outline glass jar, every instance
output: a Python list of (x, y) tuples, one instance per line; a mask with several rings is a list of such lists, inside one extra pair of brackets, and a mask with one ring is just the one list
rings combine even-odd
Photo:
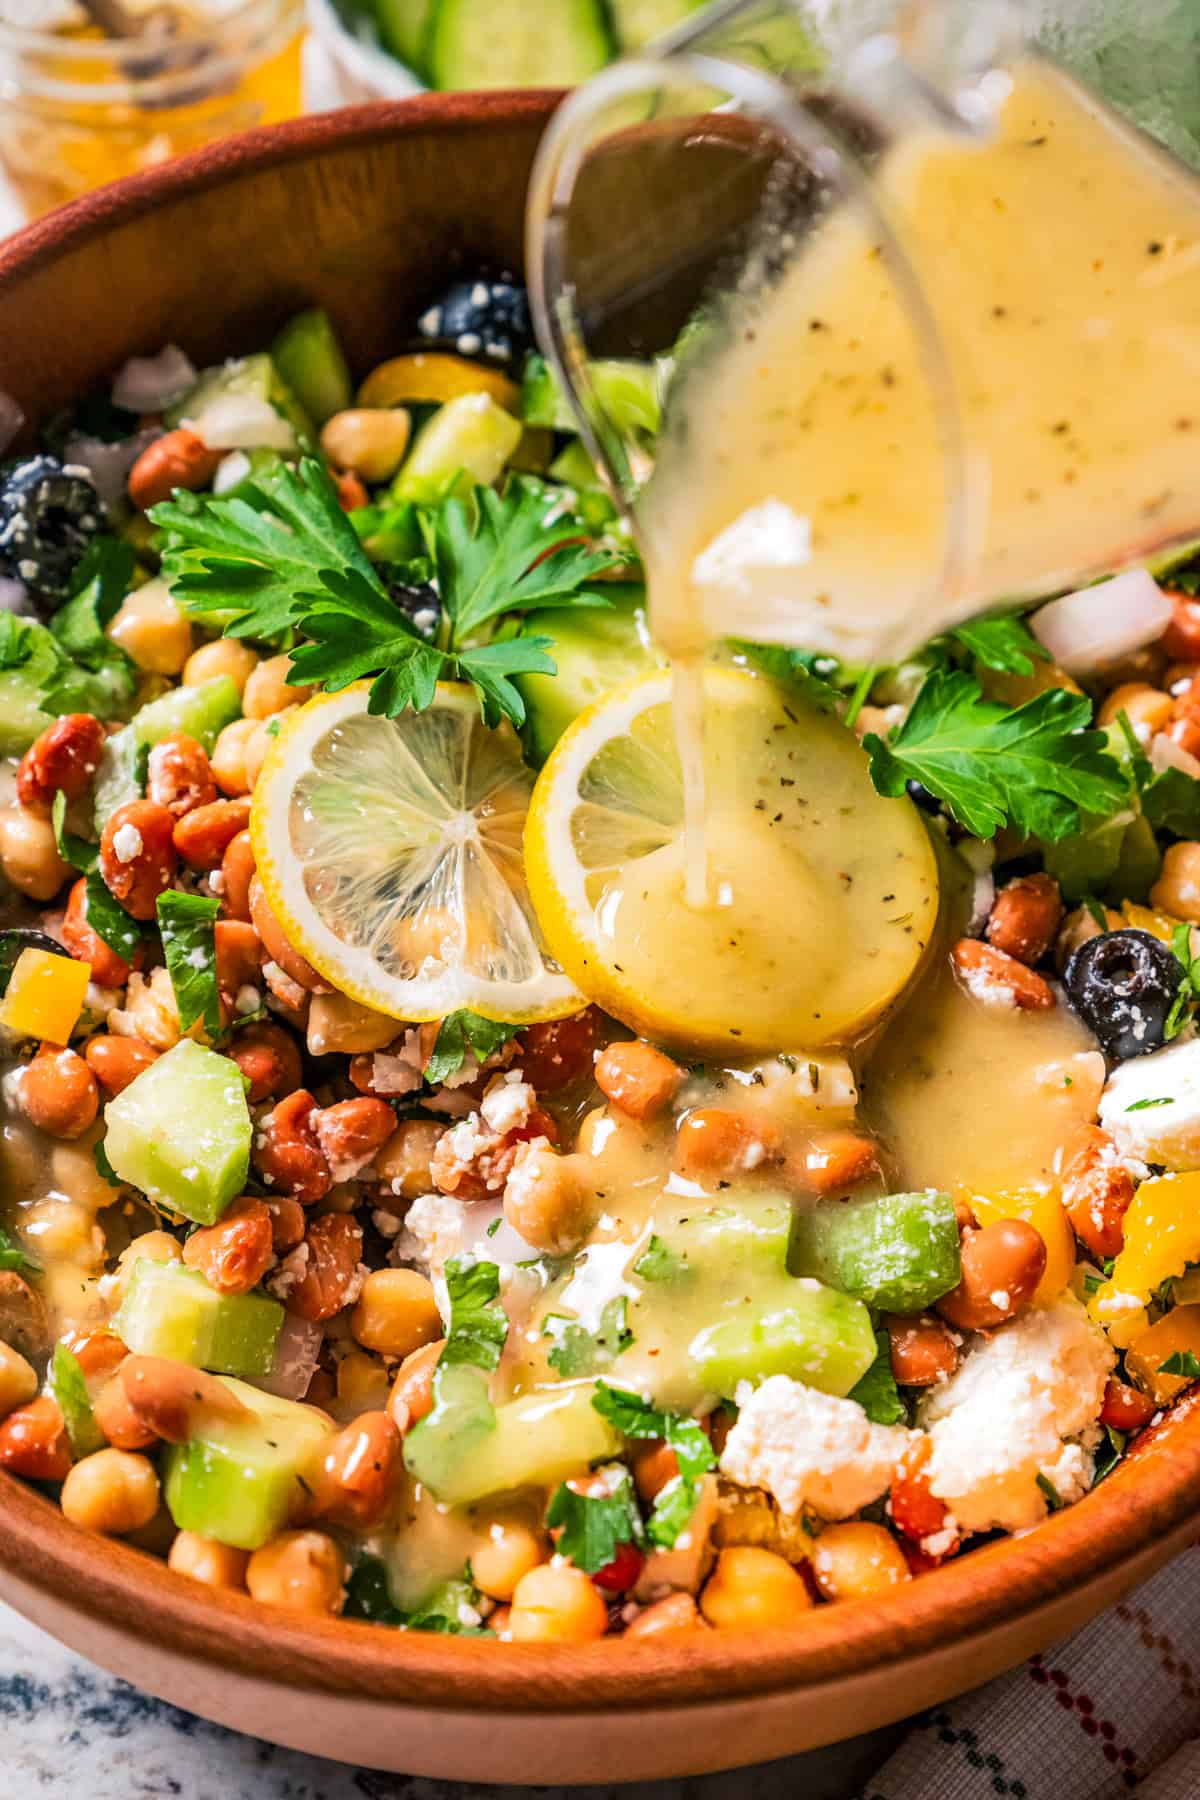
[(0, 161), (29, 218), (119, 177), (156, 166), (176, 155), (243, 129), (295, 116), (301, 109), (300, 56), (304, 0), (188, 0), (186, 7), (133, 7), (153, 15), (144, 33), (134, 38), (108, 38), (73, 6), (49, 13), (34, 0), (0, 0)]

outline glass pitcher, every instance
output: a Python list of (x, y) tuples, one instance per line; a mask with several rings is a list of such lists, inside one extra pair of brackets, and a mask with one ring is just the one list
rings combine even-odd
[[(1063, 52), (1087, 74), (1123, 66), (1096, 50), (1104, 5), (1025, 9), (1000, 0), (827, 5), (820, 35), (801, 5), (724, 0), (573, 94), (550, 125), (531, 185), (528, 258), (538, 336), (568, 390), (586, 442), (636, 528), (649, 570), (653, 626), (668, 653), (686, 659), (718, 635), (788, 643), (862, 662), (894, 661), (940, 630), (986, 608), (1060, 591), (1200, 537), (1200, 178), (1063, 66)], [(1150, 4), (1124, 32), (1138, 44), (1122, 82), (1135, 114), (1190, 148), (1187, 108), (1153, 62), (1154, 21), (1200, 41), (1190, 8)], [(665, 410), (653, 444), (597, 359), (628, 350), (656, 358)], [(1200, 46), (1175, 40), (1166, 49), (1194, 86)]]

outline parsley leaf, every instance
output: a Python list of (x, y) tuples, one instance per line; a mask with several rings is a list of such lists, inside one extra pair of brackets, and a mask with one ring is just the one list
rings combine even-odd
[(594, 606), (608, 605), (602, 593), (580, 593), (581, 587), (613, 562), (611, 554), (594, 552), (578, 542), (578, 523), (566, 517), (547, 527), (545, 493), (539, 485), (515, 478), (502, 496), (487, 488), (476, 488), (471, 502), (452, 498), (442, 503), (426, 532), (443, 610), (453, 622), (453, 645), (461, 645), (498, 615), (571, 601)]
[(0, 1270), (6, 1271), (27, 1272), (40, 1272), (40, 1265), (25, 1252), (7, 1229), (0, 1225)]
[(633, 1344), (634, 1336), (628, 1325), (626, 1295), (616, 1295), (603, 1306), (597, 1330), (591, 1332), (583, 1325), (557, 1314), (548, 1314), (543, 1321), (542, 1335), (553, 1338), (554, 1342), (547, 1359), (551, 1367), (566, 1378), (590, 1375), (611, 1364), (614, 1359)]
[(659, 1493), (647, 1526), (648, 1537), (657, 1547), (670, 1548), (686, 1525), (696, 1505), (701, 1477), (716, 1466), (716, 1459), (707, 1435), (694, 1419), (662, 1411), (632, 1393), (600, 1381), (591, 1404), (621, 1434), (632, 1439), (662, 1438), (675, 1450), (680, 1472)]
[(460, 1009), (445, 1016), (442, 1020), (432, 1054), (425, 1070), (425, 1078), (432, 1083), (441, 1083), (461, 1069), (469, 1054), (481, 1064), (514, 1037), (519, 1029), (516, 1025), (490, 1020), (468, 1009)]
[(835, 659), (821, 657), (813, 653), (772, 645), (764, 645), (742, 640), (730, 640), (731, 648), (780, 685), (795, 687), (807, 701), (821, 711), (832, 712), (845, 697), (833, 679), (840, 667)]
[(689, 1271), (686, 1259), (675, 1252), (656, 1234), (652, 1234), (646, 1248), (634, 1263), (633, 1272), (644, 1281), (678, 1281)]
[(1171, 940), (1172, 953), (1183, 971), (1180, 985), (1164, 1024), (1164, 1040), (1169, 1041), (1176, 1037), (1184, 1024), (1189, 1009), (1200, 996), (1200, 958), (1193, 958), (1191, 946), (1191, 926), (1182, 921), (1174, 927)]
[(141, 928), (113, 897), (97, 869), (86, 876), (85, 905), (85, 920), (98, 934), (110, 949), (127, 962), (131, 962), (142, 940)]
[(445, 1276), (450, 1302), (451, 1316), (447, 1342), (439, 1361), (439, 1366), (467, 1363), (490, 1371), (497, 1367), (507, 1338), (508, 1318), (497, 1297), (499, 1293), (499, 1269), (495, 1263), (485, 1261), (471, 1262), (456, 1257), (445, 1264)]
[(1173, 1097), (1161, 1096), (1162, 1097), (1144, 1098), (1129, 1104), (1125, 1109), (1126, 1113), (1132, 1113), (1159, 1107), (1174, 1103)]
[(908, 1424), (908, 1414), (892, 1372), (889, 1337), (886, 1331), (876, 1331), (877, 1354), (875, 1360), (848, 1395), (849, 1399), (858, 1403), (873, 1423), (881, 1425)]
[(1055, 841), (1079, 829), (1081, 810), (1113, 812), (1125, 800), (1127, 788), (1102, 732), (1089, 729), (1091, 702), (1061, 689), (1048, 690), (1016, 709), (983, 698), (978, 682), (966, 673), (935, 670), (927, 677), (905, 722), (887, 744), (873, 732), (865, 737), (875, 787), (890, 798), (904, 794), (906, 781), (915, 779), (948, 805), (956, 818), (971, 834), (988, 839), (1009, 819), (1022, 832)]
[(951, 634), (977, 661), (992, 670), (1019, 675), (1031, 675), (1036, 660), (1050, 661), (1049, 654), (1019, 615), (1010, 614), (976, 619), (956, 628)]
[(137, 679), (135, 666), (127, 654), (105, 634), (105, 628), (118, 611), (132, 584), (135, 557), (129, 544), (108, 536), (95, 539), (83, 556), (73, 579), (72, 594), (51, 620), (50, 631), (65, 656), (38, 696), (40, 707), (54, 714), (85, 710), (107, 719), (122, 711), (133, 697)]
[(221, 907), (218, 899), (169, 889), (158, 895), (156, 910), (165, 959), (175, 998), (181, 1031), (186, 1033), (198, 1019), (212, 1040), (221, 1035), (222, 1021), (216, 970), (215, 923)]
[(1110, 1425), (1105, 1427), (1105, 1441), (1099, 1446), (1095, 1457), (1093, 1486), (1097, 1486), (1119, 1463), (1126, 1449), (1127, 1436)]
[(463, 1615), (465, 1608), (477, 1615), (481, 1594), (466, 1575), (442, 1582), (414, 1612), (407, 1613), (396, 1607), (391, 1596), (386, 1565), (379, 1557), (364, 1552), (358, 1558), (346, 1581), (343, 1615), (395, 1628), (468, 1636), (492, 1636), (491, 1632), (465, 1622)]
[(1054, 1485), (1046, 1475), (1039, 1471), (1036, 1479), (1038, 1487), (1046, 1501), (1048, 1510), (1052, 1513), (1064, 1508), (1067, 1504), (1058, 1492)]
[(1127, 713), (1123, 709), (1116, 718), (1126, 746), (1124, 760), (1129, 770), (1142, 812), (1151, 826), (1190, 839), (1200, 833), (1200, 782), (1180, 768), (1170, 767), (1156, 771), (1135, 732)]
[(646, 1540), (632, 1480), (627, 1470), (622, 1469), (611, 1494), (594, 1496), (577, 1493), (564, 1483), (552, 1497), (546, 1516), (547, 1525), (563, 1529), (556, 1548), (585, 1573), (592, 1574), (611, 1563), (622, 1546), (632, 1543), (639, 1546)]
[(1159, 1373), (1185, 1378), (1190, 1380), (1200, 1378), (1200, 1360), (1193, 1351), (1176, 1351), (1159, 1366)]
[(104, 1146), (103, 1137), (96, 1142), (93, 1152), (93, 1158), (96, 1169), (101, 1178), (113, 1187), (119, 1188), (122, 1184), (111, 1164)]
[(60, 789), (55, 792), (51, 810), (51, 818), (59, 854), (70, 866), (83, 873), (89, 873), (95, 868), (98, 858), (98, 845), (83, 839), (67, 831), (65, 821), (67, 806), (67, 795)]
[(72, 1449), (76, 1457), (83, 1457), (100, 1448), (105, 1440), (96, 1423), (85, 1378), (78, 1359), (64, 1343), (60, 1342), (55, 1345), (50, 1367), (50, 1387), (62, 1414)]
[(6, 671), (24, 666), (33, 657), (37, 636), (33, 623), (9, 612), (0, 612), (0, 671)]

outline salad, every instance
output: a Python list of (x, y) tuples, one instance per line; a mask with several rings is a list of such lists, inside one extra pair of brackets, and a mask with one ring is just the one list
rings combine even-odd
[[(0, 476), (0, 734), (6, 927), (0, 935), (0, 1467), (43, 1487), (73, 1523), (130, 1541), (191, 1579), (283, 1607), (415, 1630), (559, 1643), (796, 1623), (815, 1606), (880, 1595), (1082, 1498), (1200, 1371), (1200, 565), (1126, 571), (1083, 593), (962, 627), (895, 669), (737, 643), (718, 645), (704, 674), (711, 802), (756, 849), (756, 893), (728, 902), (739, 1016), (721, 1015), (672, 898), (683, 822), (667, 673), (647, 632), (637, 551), (598, 483), (512, 280), (481, 274), (433, 294), (393, 356), (355, 387), (329, 318), (304, 312), (268, 348), (201, 371), (176, 347), (128, 363)], [(593, 377), (652, 456), (671, 365), (609, 361)]]

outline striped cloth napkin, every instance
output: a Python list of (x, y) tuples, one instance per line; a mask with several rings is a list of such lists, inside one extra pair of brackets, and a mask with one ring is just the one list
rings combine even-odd
[(1141, 1800), (1200, 1800), (1200, 1546), (1188, 1550), (1125, 1600), (1063, 1644), (976, 1691), (926, 1714), (862, 1792), (861, 1800), (1113, 1800), (1136, 1790)]

